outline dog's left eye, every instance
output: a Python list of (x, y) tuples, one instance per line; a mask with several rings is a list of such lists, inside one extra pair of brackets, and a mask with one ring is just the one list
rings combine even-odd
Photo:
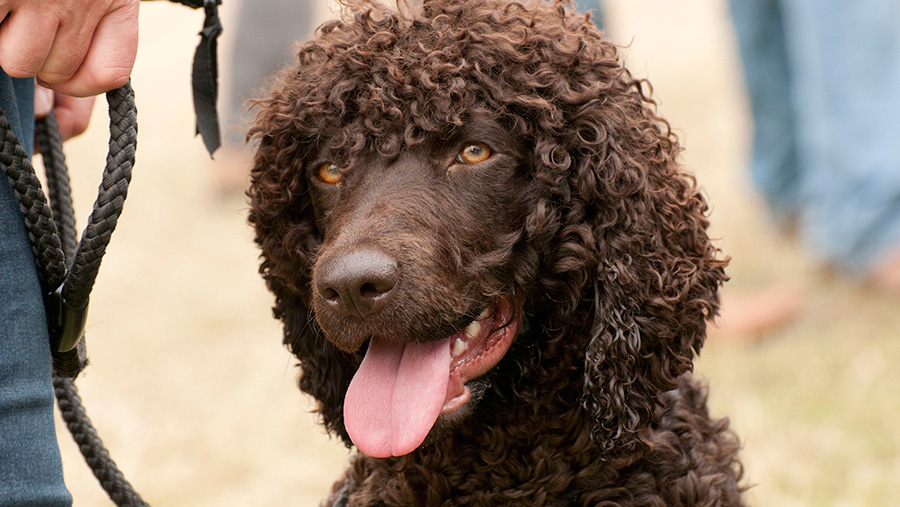
[(463, 164), (474, 164), (488, 159), (492, 154), (491, 149), (486, 145), (482, 143), (469, 143), (460, 151), (456, 158), (456, 162)]
[(342, 179), (342, 173), (339, 167), (330, 162), (326, 162), (319, 167), (318, 174), (319, 179), (324, 182), (330, 184), (336, 184)]

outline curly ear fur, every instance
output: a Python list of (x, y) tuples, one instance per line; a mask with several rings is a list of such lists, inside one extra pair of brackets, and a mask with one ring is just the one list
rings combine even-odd
[[(576, 134), (569, 139), (545, 144), (539, 170), (557, 173), (567, 167), (567, 178), (551, 184), (551, 192), (560, 196), (555, 213), (563, 219), (557, 238), (556, 257), (548, 261), (554, 280), (544, 280), (549, 290), (563, 288), (572, 309), (590, 305), (590, 323), (580, 331), (589, 333), (585, 354), (583, 405), (597, 421), (592, 435), (608, 456), (632, 453), (645, 441), (661, 394), (676, 387), (680, 376), (689, 371), (705, 337), (706, 322), (718, 309), (717, 289), (726, 279), (723, 268), (728, 261), (720, 260), (707, 235), (706, 203), (691, 178), (680, 171), (675, 160), (680, 149), (666, 122), (655, 115), (653, 101), (644, 93), (642, 81), (632, 79), (626, 70), (620, 68), (610, 90), (601, 92), (600, 97), (563, 113), (573, 124)], [(611, 82), (601, 71), (594, 77), (600, 82)]]
[(524, 222), (518, 257), (528, 260), (537, 279), (519, 282), (525, 290), (534, 287), (527, 307), (540, 313), (528, 316), (531, 327), (543, 330), (545, 344), (562, 344), (585, 365), (582, 405), (596, 423), (591, 435), (610, 458), (643, 446), (661, 395), (675, 386), (705, 339), (705, 321), (718, 310), (717, 287), (725, 280), (724, 267), (706, 233), (706, 203), (690, 178), (679, 171), (675, 160), (680, 147), (665, 121), (658, 118), (644, 85), (621, 66), (615, 46), (604, 40), (589, 19), (561, 5), (477, 2), (426, 0), (413, 23), (374, 9), (322, 26), (318, 39), (301, 47), (296, 65), (279, 76), (269, 97), (262, 101), (251, 135), (260, 142), (252, 173), (250, 222), (255, 226), (263, 260), (260, 270), (277, 298), (276, 315), (285, 321), (285, 342), (302, 362), (301, 388), (318, 399), (325, 426), (345, 438), (342, 420), (343, 394), (361, 358), (338, 351), (321, 336), (309, 309), (310, 268), (322, 239), (308, 198), (303, 163), (322, 143), (351, 157), (372, 149), (388, 154), (461, 123), (473, 109), (489, 111), (535, 154), (529, 172), (536, 203)]
[(528, 219), (527, 228), (532, 244), (549, 243), (539, 282), (554, 303), (544, 325), (547, 330), (558, 330), (558, 340), (570, 340), (573, 333), (588, 334), (588, 343), (579, 342), (585, 360), (583, 406), (597, 422), (591, 435), (609, 457), (631, 453), (643, 445), (661, 395), (677, 386), (679, 377), (688, 371), (705, 338), (706, 323), (718, 310), (717, 289), (727, 278), (723, 270), (728, 261), (719, 258), (707, 235), (706, 202), (690, 176), (680, 171), (675, 159), (681, 148), (666, 122), (655, 114), (655, 103), (644, 89), (646, 82), (635, 79), (619, 63), (614, 46), (599, 39), (591, 26), (576, 19), (571, 28), (590, 43), (575, 47), (553, 46), (570, 59), (556, 55), (536, 65), (535, 75), (561, 61), (569, 63), (544, 98), (548, 101), (541, 114), (529, 111), (540, 125), (535, 135), (535, 181), (544, 186), (543, 198)]
[[(617, 230), (595, 223), (595, 237), (601, 260), (592, 290), (594, 317), (590, 330), (590, 340), (585, 353), (585, 383), (584, 404), (598, 422), (593, 434), (611, 454), (619, 446), (627, 453), (645, 437), (662, 393), (676, 387), (681, 376), (692, 369), (692, 360), (704, 341), (707, 321), (718, 309), (717, 288), (725, 279), (722, 261), (718, 260), (706, 234), (705, 202), (689, 182), (675, 173), (674, 161), (667, 167), (652, 168), (639, 200), (623, 199), (623, 208), (631, 207), (635, 223), (625, 223)], [(663, 171), (654, 178), (653, 169)]]

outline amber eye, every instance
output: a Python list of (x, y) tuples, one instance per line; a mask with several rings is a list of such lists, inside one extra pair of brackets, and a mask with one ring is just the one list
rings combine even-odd
[(342, 179), (342, 171), (334, 164), (330, 162), (327, 162), (320, 166), (318, 173), (318, 177), (324, 182), (330, 184), (336, 184)]
[(464, 164), (474, 164), (488, 159), (492, 154), (491, 149), (486, 145), (482, 143), (469, 143), (459, 153), (456, 158), (457, 162)]

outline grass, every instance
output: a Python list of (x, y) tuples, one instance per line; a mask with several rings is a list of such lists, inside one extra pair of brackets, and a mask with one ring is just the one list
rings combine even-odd
[(896, 394), (900, 381), (900, 372), (893, 364), (900, 356), (898, 300), (862, 291), (847, 282), (820, 283), (805, 312), (795, 323), (760, 342), (709, 342), (697, 369), (711, 380), (714, 413), (729, 415), (744, 444), (744, 458), (750, 482), (757, 485), (749, 493), (755, 505), (876, 506), (897, 504), (900, 499), (900, 486), (895, 479), (900, 468), (900, 436), (896, 424), (900, 401)]

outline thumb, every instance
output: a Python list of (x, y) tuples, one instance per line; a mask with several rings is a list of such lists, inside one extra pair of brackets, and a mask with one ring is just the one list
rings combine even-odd
[(54, 102), (54, 92), (51, 90), (43, 87), (39, 85), (35, 85), (34, 100), (34, 110), (35, 118), (44, 118), (52, 111)]

